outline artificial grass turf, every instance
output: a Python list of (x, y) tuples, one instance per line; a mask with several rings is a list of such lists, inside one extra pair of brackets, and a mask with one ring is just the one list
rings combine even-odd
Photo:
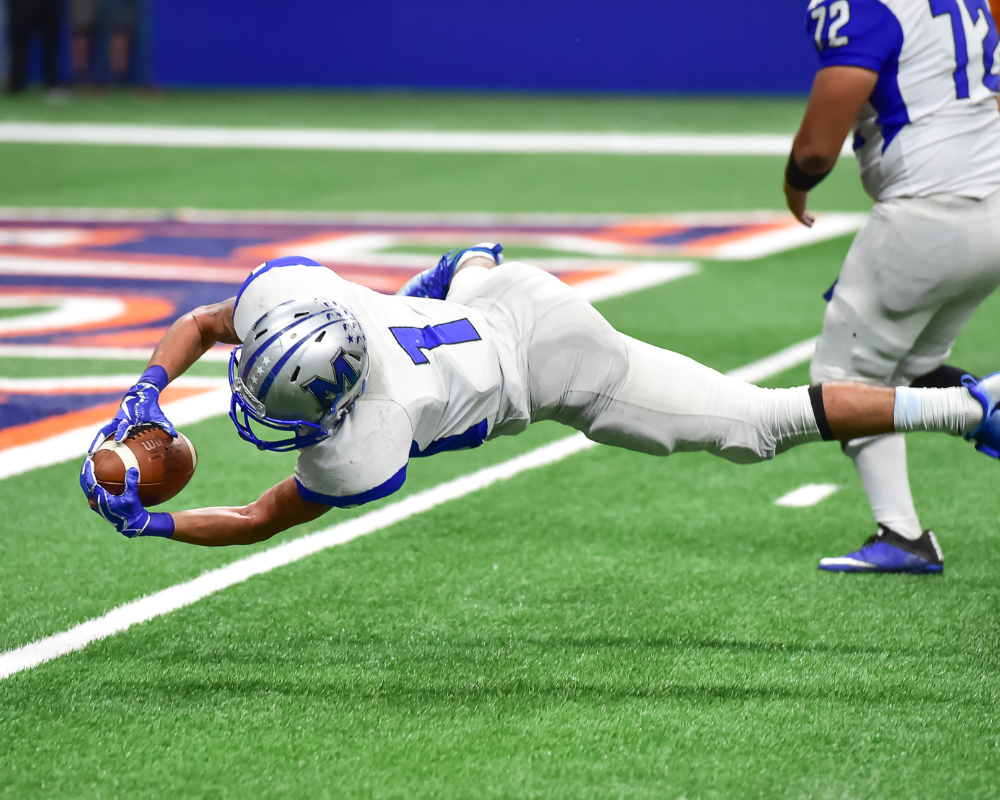
[(75, 94), (67, 103), (53, 104), (38, 92), (0, 99), (0, 120), (21, 121), (220, 125), (228, 126), (408, 129), (681, 132), (736, 132), (790, 134), (796, 130), (805, 108), (805, 98), (764, 99), (754, 98), (582, 95), (552, 95), (440, 93), (426, 92), (243, 92), (175, 91), (154, 94), (124, 91), (100, 95)]
[[(817, 557), (857, 543), (871, 525), (856, 485), (813, 509), (774, 509), (773, 499), (806, 481), (851, 484), (850, 466), (833, 447), (813, 446), (744, 470), (700, 455), (657, 460), (604, 448), (528, 475), (249, 583), (0, 685), (0, 765), (9, 764), (7, 794), (106, 795), (154, 796), (168, 789), (184, 796), (428, 796), (437, 795), (685, 796), (907, 796), (914, 783), (940, 782), (919, 796), (976, 796), (992, 787), (996, 713), (996, 501), (983, 474), (985, 461), (955, 440), (913, 437), (914, 490), (949, 526), (938, 529), (949, 558), (946, 580), (830, 577), (813, 571)], [(58, 613), (111, 604), (229, 557), (157, 542), (125, 543), (82, 508), (102, 546), (94, 550), (35, 542), (34, 583), (52, 561), (76, 560), (59, 578), (66, 589), (37, 598)], [(230, 448), (209, 446), (199, 477), (211, 481), (198, 490), (228, 502), (240, 490)], [(284, 473), (273, 456), (263, 456), (243, 477), (273, 463), (275, 475), (253, 475), (262, 485)], [(449, 459), (435, 457), (424, 477), (447, 478)], [(520, 437), (496, 442), (457, 459), (527, 442)]]
[[(997, 726), (995, 584), (989, 525), (976, 524), (964, 503), (968, 549), (945, 579), (832, 576), (812, 569), (828, 537), (846, 520), (863, 518), (846, 492), (813, 509), (774, 509), (770, 502), (786, 487), (850, 469), (834, 448), (816, 445), (759, 468), (740, 468), (698, 455), (658, 461), (604, 448), (502, 484), (384, 531), (270, 574), (1, 685), (0, 759), (11, 795), (45, 794), (154, 796), (167, 790), (183, 796), (607, 796), (913, 796), (978, 796), (995, 787)], [(983, 459), (951, 442), (926, 438), (955, 481), (980, 481)], [(998, 504), (986, 494), (994, 520)]]
[[(334, 510), (320, 519), (255, 546), (212, 549), (181, 547), (161, 540), (136, 542), (134, 548), (88, 508), (78, 484), (79, 460), (72, 461), (7, 478), (0, 485), (5, 518), (4, 529), (8, 535), (0, 537), (0, 653), (99, 615), (136, 597), (197, 577), (200, 573), (304, 534), (374, 510), (415, 492), (515, 456), (571, 432), (554, 424), (534, 426), (528, 435), (497, 441), (490, 446), (410, 465), (403, 490), (387, 499), (355, 509)], [(168, 511), (209, 506), (247, 504), (294, 472), (295, 454), (262, 453), (238, 439), (228, 418), (218, 417), (183, 429), (200, 453), (198, 471), (181, 495), (156, 510)], [(34, 501), (41, 496), (47, 500), (41, 506)]]
[[(997, 505), (994, 465), (948, 437), (913, 436), (910, 469), (921, 512), (938, 532), (948, 560), (944, 578), (827, 575), (815, 571), (816, 559), (855, 548), (873, 527), (851, 466), (833, 445), (802, 447), (769, 464), (740, 468), (697, 454), (659, 460), (599, 447), (225, 591), (197, 604), (0, 683), (0, 793), (6, 796), (129, 797), (560, 796), (970, 797), (996, 795), (998, 779)], [(681, 166), (659, 159), (436, 158), (297, 160), (257, 153), (242, 159), (129, 149), (5, 148), (4, 204), (24, 204), (27, 168), (12, 164), (15, 194), (7, 195), (7, 164), (22, 158), (34, 163), (40, 185), (32, 204), (324, 208), (649, 211), (781, 207), (779, 160), (693, 159)], [(127, 542), (83, 507), (72, 463), (0, 481), (0, 598), (2, 647), (22, 643), (249, 552), (212, 552), (160, 542)], [(836, 275), (847, 238), (750, 263), (702, 263), (702, 274), (600, 305), (609, 320), (627, 332), (728, 370), (818, 332), (823, 308), (819, 295)], [(203, 461), (193, 483), (171, 506), (245, 501), (290, 471), (291, 459), (254, 452), (220, 418), (190, 427)], [(414, 463), (404, 493), (517, 454), (566, 430), (535, 425), (525, 435)], [(995, 352), (997, 305), (990, 300), (956, 346), (955, 363), (985, 372)], [(858, 211), (866, 206), (849, 165), (843, 163), (816, 195), (816, 206)], [(773, 499), (807, 482), (835, 482), (846, 488), (812, 509), (775, 509)], [(801, 367), (774, 380), (774, 385), (805, 381)], [(24, 367), (34, 375), (61, 374), (48, 362)], [(208, 105), (184, 121), (213, 121)], [(128, 372), (119, 362), (94, 368)]]
[[(145, 592), (194, 577), (198, 572), (233, 560), (244, 551), (159, 550), (164, 543), (142, 542), (127, 550), (101, 519), (87, 511), (76, 484), (78, 464), (69, 462), (0, 481), (0, 494), (13, 530), (36, 529), (31, 539), (0, 541), (0, 605), (7, 617), (0, 627), (0, 648), (20, 645), (96, 615)], [(653, 289), (599, 304), (600, 309), (618, 329), (652, 343), (688, 354), (720, 369), (729, 369), (756, 360), (816, 332), (823, 304), (813, 274), (807, 269), (835, 271), (850, 240), (842, 238), (781, 256), (737, 264), (705, 263), (701, 273)], [(236, 438), (228, 419), (219, 418), (184, 429), (199, 450), (200, 466), (190, 486), (164, 510), (212, 505), (245, 504), (293, 471), (293, 457), (259, 453)], [(408, 474), (407, 492), (441, 482), (483, 464), (496, 463), (557, 436), (570, 434), (569, 428), (533, 426), (528, 435), (491, 442), (480, 450), (413, 461)], [(69, 374), (140, 374), (143, 365), (131, 362), (61, 362), (10, 359), (0, 362), (0, 369), (24, 367), (17, 377)], [(37, 578), (52, 559), (66, 565), (57, 584)], [(318, 529), (345, 517), (344, 512), (333, 512), (308, 528)], [(224, 364), (206, 363), (197, 372), (212, 375), (223, 375)], [(41, 509), (30, 500), (41, 495), (54, 498)], [(124, 570), (133, 576), (127, 581), (113, 579), (113, 575)], [(789, 310), (779, 315), (765, 313), (769, 307)], [(69, 521), (76, 534), (67, 538), (64, 528)], [(170, 552), (166, 563), (152, 553)], [(105, 589), (109, 582), (115, 587), (109, 595)]]
[(22, 316), (39, 313), (52, 310), (51, 307), (38, 306), (35, 307), (0, 308), (0, 319)]
[[(133, 374), (141, 376), (148, 360), (68, 359), (43, 359), (12, 357), (0, 357), (0, 376), (16, 378), (63, 377), (88, 376), (121, 375)], [(200, 377), (216, 377), (223, 378), (227, 376), (227, 364), (220, 362), (205, 362), (196, 362), (185, 374)]]
[[(220, 150), (0, 144), (4, 167), (3, 206), (36, 206), (327, 210), (420, 211), (647, 213), (783, 208), (783, 159), (774, 157), (722, 157), (448, 154)], [(856, 165), (845, 159), (816, 192), (811, 205), (816, 210), (863, 211), (871, 207), (859, 184)]]

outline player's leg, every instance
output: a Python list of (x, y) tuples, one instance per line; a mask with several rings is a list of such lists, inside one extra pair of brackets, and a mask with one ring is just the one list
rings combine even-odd
[(654, 455), (669, 455), (676, 452), (706, 451), (737, 463), (748, 463), (767, 459), (793, 445), (822, 439), (808, 388), (770, 390), (737, 381), (682, 355), (622, 335), (628, 359), (628, 372), (619, 390), (582, 430), (596, 441)]
[[(935, 431), (968, 436), (980, 426), (984, 417), (984, 405), (965, 388), (929, 389), (877, 387), (854, 383), (831, 383), (818, 386), (768, 390), (732, 379), (681, 355), (623, 336), (628, 358), (628, 372), (619, 389), (598, 414), (581, 428), (593, 440), (656, 455), (687, 451), (706, 451), (738, 463), (764, 460), (797, 445), (822, 439), (842, 441), (897, 431)], [(991, 379), (991, 391), (1000, 391), (1000, 375)]]
[[(918, 346), (926, 331), (934, 329), (942, 306), (952, 304), (956, 296), (974, 296), (976, 305), (992, 289), (979, 280), (991, 268), (982, 236), (990, 230), (988, 205), (970, 200), (939, 200), (880, 203), (852, 245), (827, 312), (812, 369), (813, 381), (845, 379), (884, 385), (906, 385), (917, 376), (927, 373), (926, 385), (959, 385), (952, 374), (959, 370), (940, 367), (968, 315), (945, 336), (933, 336), (936, 348)], [(844, 449), (859, 473), (879, 530), (861, 549), (841, 558), (822, 560), (820, 568), (851, 571), (896, 570), (900, 559), (911, 561), (914, 549), (926, 557), (930, 571), (940, 571), (940, 551), (931, 532), (922, 530), (909, 487), (905, 444), (900, 436), (865, 438), (845, 443)]]
[[(518, 352), (516, 372), (526, 374), (525, 394), (531, 421), (554, 420), (582, 431), (594, 440), (657, 455), (686, 450), (709, 450), (734, 461), (745, 462), (768, 458), (783, 447), (820, 438), (807, 386), (792, 390), (768, 390), (733, 380), (684, 356), (624, 336), (614, 329), (590, 303), (555, 277), (537, 268), (514, 262), (496, 270), (464, 269), (455, 279), (447, 300), (491, 310), (502, 317), (501, 331), (508, 328), (510, 350)], [(882, 419), (866, 420), (857, 415), (862, 424), (892, 425), (892, 397), (884, 398)], [(836, 424), (841, 424), (843, 400), (835, 391), (832, 398)]]
[(503, 263), (503, 245), (491, 243), (481, 243), (469, 248), (453, 250), (443, 256), (435, 266), (423, 271), (409, 280), (396, 294), (400, 295), (438, 299), (446, 299), (456, 273), (469, 266), (476, 266), (490, 268)]
[(595, 440), (657, 455), (688, 450), (706, 450), (740, 463), (765, 459), (794, 445), (823, 438), (847, 439), (904, 429), (944, 430), (963, 435), (982, 419), (982, 407), (965, 389), (937, 390), (938, 394), (918, 395), (919, 403), (898, 419), (893, 389), (848, 384), (768, 390), (732, 379), (681, 355), (621, 335), (580, 295), (553, 276), (528, 265), (513, 263), (498, 270), (463, 270), (447, 299), (499, 312), (516, 348), (522, 352), (527, 378), (531, 420), (553, 419), (581, 430)]
[[(880, 298), (888, 270), (883, 262), (885, 240), (898, 226), (899, 209), (885, 204), (875, 207), (870, 218), (852, 243), (824, 318), (824, 325), (811, 366), (811, 378), (815, 383), (836, 380), (858, 381), (875, 385), (890, 385), (898, 363), (931, 315), (932, 310), (889, 317)], [(908, 539), (917, 540), (923, 535), (908, 481), (905, 443), (901, 436), (893, 434), (885, 437), (867, 437), (845, 443), (843, 449), (855, 465), (870, 501), (872, 512), (881, 530), (891, 531)]]

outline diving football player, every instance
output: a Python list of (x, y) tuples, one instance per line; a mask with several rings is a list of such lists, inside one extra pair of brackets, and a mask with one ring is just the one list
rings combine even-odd
[[(864, 187), (876, 202), (870, 216), (854, 240), (829, 300), (811, 371), (812, 382), (856, 381), (876, 386), (959, 386), (965, 371), (944, 364), (969, 317), (1000, 282), (1000, 118), (997, 101), (1000, 64), (1000, 39), (986, 0), (810, 0), (806, 22), (821, 64), (787, 165), (784, 189), (789, 209), (804, 225), (813, 225), (807, 206), (807, 193), (832, 170), (850, 129)], [(820, 569), (855, 572), (899, 571), (904, 562), (911, 572), (941, 573), (944, 558), (931, 530), (923, 530), (910, 492), (904, 436), (893, 433), (845, 439), (842, 449), (857, 467), (878, 529), (857, 551), (820, 561)]]
[(585, 433), (592, 440), (654, 455), (703, 450), (741, 464), (767, 459), (795, 445), (822, 439), (846, 440), (897, 430), (938, 430), (972, 439), (987, 454), (1000, 458), (1000, 373), (969, 387), (921, 390), (838, 383), (788, 389), (764, 389), (732, 379), (683, 356), (620, 334), (573, 289), (545, 271), (520, 263), (503, 263), (500, 245), (480, 245), (442, 258), (438, 265), (413, 278), (396, 296), (386, 296), (347, 281), (309, 258), (285, 257), (261, 265), (248, 278), (236, 297), (183, 315), (166, 331), (140, 381), (128, 392), (115, 419), (100, 431), (94, 445), (111, 433), (121, 440), (132, 426), (147, 421), (170, 427), (158, 404), (159, 392), (217, 342), (238, 345), (231, 358), (232, 418), (241, 437), (265, 450), (298, 450), (296, 472), (247, 506), (148, 513), (137, 499), (137, 470), (128, 470), (125, 493), (113, 496), (96, 483), (90, 457), (84, 463), (80, 482), (99, 513), (127, 537), (160, 536), (203, 546), (254, 543), (337, 508), (360, 505), (392, 494), (405, 482), (408, 460), (481, 445), (486, 439), (518, 433), (537, 420), (555, 420)]

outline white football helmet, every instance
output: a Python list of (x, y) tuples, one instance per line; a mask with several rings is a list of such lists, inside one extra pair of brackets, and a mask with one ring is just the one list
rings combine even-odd
[[(232, 397), (230, 415), (241, 437), (261, 449), (279, 451), (295, 450), (314, 444), (331, 435), (365, 389), (369, 368), (369, 358), (365, 336), (358, 320), (347, 308), (331, 300), (311, 299), (283, 303), (262, 316), (252, 327), (241, 346), (232, 351), (229, 374)], [(262, 439), (253, 431), (251, 420), (267, 428), (292, 435), (279, 439)]]

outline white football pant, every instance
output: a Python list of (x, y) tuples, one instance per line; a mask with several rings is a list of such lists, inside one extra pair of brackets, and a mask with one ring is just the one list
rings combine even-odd
[[(811, 368), (812, 382), (847, 380), (886, 386), (909, 385), (915, 378), (933, 371), (946, 360), (959, 334), (977, 307), (1000, 283), (1000, 191), (984, 200), (947, 196), (896, 199), (877, 203), (849, 250), (832, 299), (827, 308), (823, 328)], [(922, 532), (907, 479), (905, 445), (899, 434), (853, 441), (844, 447), (860, 472), (876, 521), (912, 539)]]
[[(795, 444), (820, 439), (807, 389), (765, 389), (732, 379), (683, 355), (638, 341), (615, 330), (585, 299), (554, 276), (529, 265), (513, 262), (490, 269), (468, 267), (457, 274), (447, 299), (478, 308), (485, 313), (504, 315), (509, 334), (500, 345), (515, 349), (529, 397), (520, 400), (530, 408), (530, 421), (552, 419), (576, 428), (595, 441), (654, 455), (703, 450), (742, 464), (767, 459)], [(492, 435), (518, 432), (497, 426)]]

